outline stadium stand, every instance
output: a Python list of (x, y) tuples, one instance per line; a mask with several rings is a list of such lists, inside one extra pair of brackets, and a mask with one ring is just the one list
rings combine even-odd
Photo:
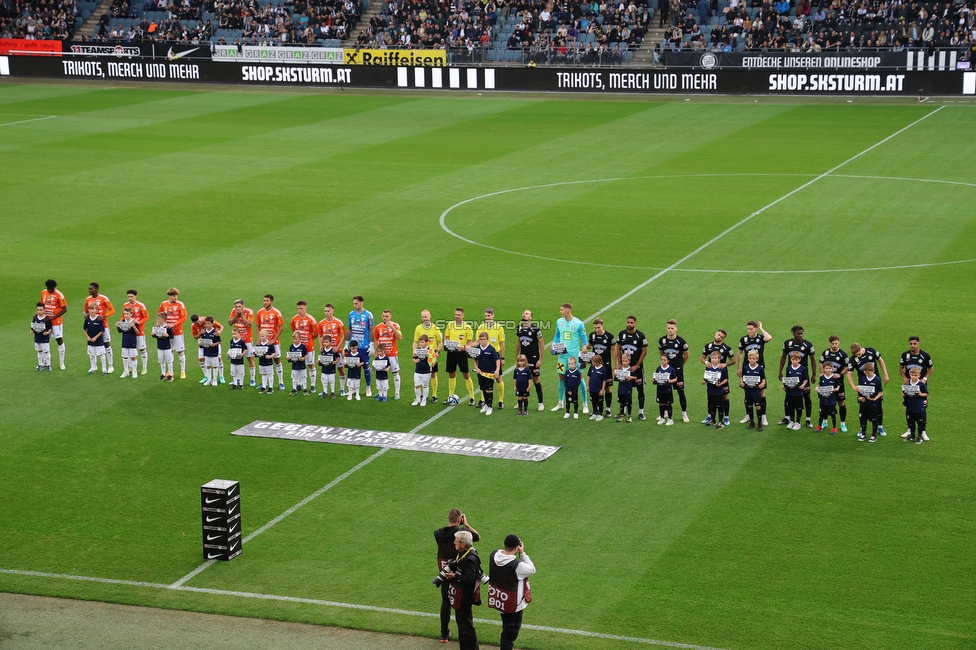
[(609, 64), (629, 62), (645, 37), (649, 21), (657, 8), (657, 0), (629, 0), (617, 3), (597, 2), (570, 2), (557, 5), (551, 0), (522, 0), (480, 3), (466, 2), (441, 3), (434, 0), (386, 0), (355, 42), (360, 47), (437, 47), (449, 50), (453, 62), (480, 62), (554, 65)]
[(96, 8), (96, 2), (79, 2), (75, 0), (0, 0), (0, 38), (52, 39), (70, 39), (75, 31)]
[(254, 0), (148, 0), (142, 5), (139, 0), (113, 0), (110, 12), (101, 16), (89, 40), (99, 42), (168, 41), (234, 43), (261, 45), (302, 45), (338, 47), (356, 26), (365, 4), (357, 0), (286, 0), (282, 2)]
[(662, 47), (678, 50), (751, 51), (777, 51), (812, 52), (866, 48), (961, 48), (970, 49), (974, 41), (973, 2), (908, 2), (900, 0), (825, 0), (816, 4), (801, 0), (795, 3), (785, 0), (774, 4), (753, 0), (748, 3), (737, 0), (719, 0), (715, 13), (709, 15), (682, 5), (672, 5), (672, 20), (664, 35)]

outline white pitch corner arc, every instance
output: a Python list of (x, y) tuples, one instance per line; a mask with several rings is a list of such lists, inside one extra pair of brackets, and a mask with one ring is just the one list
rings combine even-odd
[[(503, 189), (462, 200), (446, 208), (439, 217), (440, 228), (447, 234), (468, 244), (506, 254), (552, 262), (584, 266), (651, 271), (662, 271), (665, 267), (609, 264), (551, 257), (511, 250), (483, 243), (464, 236), (451, 229), (446, 222), (448, 215), (456, 209), (467, 204), (505, 194), (564, 186), (643, 180), (656, 180), (686, 178), (759, 177), (812, 177), (816, 174), (762, 173), (703, 173), (699, 174), (675, 174), (574, 180)], [(792, 269), (773, 270), (671, 268), (671, 272), (721, 274), (759, 274), (776, 275), (872, 272), (925, 268), (972, 263), (976, 261), (976, 257), (957, 260), (901, 265), (831, 269)], [(976, 188), (976, 183), (936, 179), (845, 174), (830, 174), (825, 177), (955, 185)]]

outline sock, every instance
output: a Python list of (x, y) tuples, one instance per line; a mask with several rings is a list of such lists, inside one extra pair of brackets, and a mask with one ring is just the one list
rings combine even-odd
[(59, 364), (63, 364), (65, 357), (65, 345), (62, 343), (57, 346), (59, 358)]
[(729, 417), (730, 413), (730, 402), (729, 400), (725, 400), (723, 409), (724, 417)]
[(846, 403), (845, 405), (841, 405), (839, 408), (840, 421), (846, 423), (847, 411)]
[(684, 389), (676, 389), (678, 393), (680, 406), (683, 413), (687, 411), (687, 401)]
[(347, 377), (345, 376), (340, 376), (339, 381), (340, 385), (340, 389), (343, 393), (346, 391), (347, 385)]
[(581, 383), (579, 391), (579, 399), (585, 406), (588, 402), (588, 398), (589, 398), (587, 389), (585, 381)]
[(438, 388), (438, 379), (436, 374), (433, 374), (430, 381), (429, 390), (429, 394), (436, 397)]
[(138, 357), (133, 357), (130, 362), (131, 366), (131, 374), (136, 377), (138, 373), (138, 368), (139, 364)]
[(449, 394), (452, 395), (456, 394), (456, 377), (449, 377), (448, 382)]
[(309, 367), (309, 384), (313, 389), (316, 385), (316, 370), (314, 365)]
[(429, 395), (429, 385), (427, 386), (422, 386), (422, 392), (421, 399), (426, 401)]
[(250, 367), (249, 370), (250, 376), (250, 380), (255, 382), (256, 378), (256, 371), (257, 371), (256, 367)]
[(659, 405), (659, 415), (662, 419), (665, 418), (666, 408), (664, 405)]
[(284, 379), (283, 370), (283, 363), (277, 363), (275, 367), (277, 374), (279, 384), (283, 384), (283, 377)]
[(498, 402), (501, 403), (504, 401), (504, 383), (497, 383), (495, 389), (497, 393), (498, 397)]
[(112, 348), (108, 347), (105, 351), (106, 362), (108, 367), (114, 367), (114, 356)]
[(198, 360), (200, 368), (206, 378), (209, 379), (209, 372), (206, 366), (205, 361), (203, 358), (199, 358)]
[(89, 355), (90, 359), (90, 364), (91, 362), (90, 369), (91, 371), (95, 371), (97, 368), (97, 363), (96, 356), (92, 355)]
[(421, 400), (422, 388), (421, 386), (415, 386), (415, 396), (417, 400)]
[(609, 411), (612, 407), (612, 394), (609, 390), (605, 390), (604, 401), (605, 405), (605, 409)]
[(465, 381), (465, 383), (468, 393), (470, 399), (474, 399), (475, 393), (472, 378), (471, 380), (470, 375)]
[(181, 374), (185, 374), (186, 362), (186, 358), (185, 353), (179, 353), (179, 360), (180, 370)]
[(367, 393), (370, 389), (371, 383), (371, 376), (372, 378), (371, 370), (369, 365), (367, 365), (365, 371), (365, 377), (366, 389)]
[(224, 378), (225, 374), (224, 365), (222, 358), (218, 360), (218, 368), (219, 376), (220, 378)]
[(107, 372), (108, 365), (107, 363), (107, 359), (106, 355), (101, 355), (101, 362), (102, 370), (103, 372)]
[(493, 398), (494, 394), (493, 390), (489, 390), (484, 393), (485, 403), (489, 409), (493, 407)]
[[(537, 397), (539, 404), (543, 403), (543, 391), (542, 387), (541, 382), (537, 384), (534, 384)], [(526, 409), (527, 407), (527, 399), (526, 401)]]
[(401, 382), (400, 373), (394, 373), (394, 381), (395, 397), (400, 395)]
[(746, 409), (749, 419), (750, 422), (754, 422), (754, 411), (753, 407), (747, 405)]
[(140, 350), (140, 355), (144, 371), (148, 371), (148, 353), (146, 349)]
[(560, 403), (565, 401), (565, 392), (566, 392), (564, 380), (559, 378), (558, 383), (558, 394)]

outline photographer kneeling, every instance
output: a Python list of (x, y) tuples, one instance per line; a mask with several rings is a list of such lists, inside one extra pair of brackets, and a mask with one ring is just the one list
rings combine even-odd
[(459, 633), (459, 650), (480, 650), (473, 619), (472, 605), (481, 605), (480, 588), (482, 572), (480, 558), (472, 545), (472, 532), (462, 529), (455, 534), (456, 559), (448, 565), (448, 570), (444, 575), (449, 581), (449, 599), (454, 610)]

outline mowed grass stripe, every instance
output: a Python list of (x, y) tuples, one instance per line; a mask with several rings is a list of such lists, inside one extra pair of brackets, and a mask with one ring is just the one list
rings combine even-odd
[[(304, 127), (281, 129), (279, 146), (273, 150), (263, 146), (247, 135), (232, 143), (201, 147), (191, 152), (153, 156), (134, 166), (112, 160), (95, 168), (61, 177), (57, 176), (33, 184), (29, 196), (11, 197), (11, 207), (26, 217), (59, 214), (61, 223), (82, 223), (97, 215), (109, 215), (140, 206), (151, 209), (154, 203), (162, 201), (170, 205), (178, 197), (192, 191), (251, 181), (265, 174), (311, 160), (321, 160), (342, 151), (352, 151), (381, 142), (403, 137), (409, 133), (436, 129), (444, 122), (475, 119), (495, 110), (506, 110), (505, 104), (469, 104), (441, 117), (430, 107), (414, 101), (409, 107), (385, 108), (356, 113), (329, 121), (315, 129)], [(293, 131), (292, 140), (323, 138), (326, 144), (321, 148), (306, 147), (299, 151), (288, 148), (284, 131)], [(65, 195), (87, 197), (68, 206), (54, 200)], [(29, 234), (18, 227), (1, 241), (8, 245), (16, 234), (25, 239)], [(411, 127), (401, 119), (411, 113), (415, 119)], [(387, 125), (382, 128), (369, 127), (376, 123)], [(146, 175), (154, 180), (146, 186)]]

